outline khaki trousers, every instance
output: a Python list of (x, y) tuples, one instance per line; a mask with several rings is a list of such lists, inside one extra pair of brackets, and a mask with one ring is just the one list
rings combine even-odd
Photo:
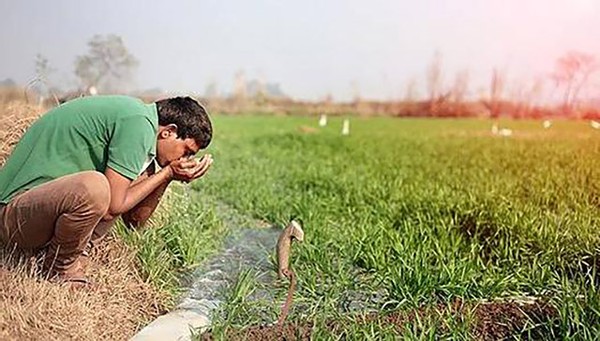
[(110, 189), (107, 178), (101, 173), (93, 171), (86, 171), (65, 176), (38, 186), (18, 195), (7, 204), (0, 206), (0, 239), (8, 245), (16, 245), (21, 248), (30, 249), (38, 249), (47, 247), (46, 258), (44, 264), (45, 270), (60, 274), (69, 272), (75, 265), (94, 233), (94, 238), (100, 239), (108, 230), (114, 220), (108, 221), (101, 221), (107, 212), (110, 201)]

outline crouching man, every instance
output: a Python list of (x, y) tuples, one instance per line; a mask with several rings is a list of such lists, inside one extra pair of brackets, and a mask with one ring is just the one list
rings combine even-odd
[(29, 249), (46, 249), (43, 270), (54, 280), (69, 282), (74, 288), (88, 283), (83, 266), (87, 251), (107, 233), (116, 218), (122, 215), (126, 224), (134, 227), (142, 225), (152, 214), (169, 183), (174, 180), (189, 182), (204, 176), (212, 162), (212, 157), (206, 154), (199, 162), (193, 158), (196, 153), (209, 145), (212, 137), (212, 126), (206, 111), (199, 103), (188, 97), (177, 97), (146, 104), (135, 98), (124, 96), (96, 96), (77, 99), (63, 104), (45, 114), (30, 127), (16, 146), (0, 173), (0, 238), (4, 244)]

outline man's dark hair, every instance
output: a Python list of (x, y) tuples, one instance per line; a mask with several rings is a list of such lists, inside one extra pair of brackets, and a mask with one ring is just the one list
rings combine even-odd
[(195, 100), (190, 97), (175, 97), (157, 101), (156, 103), (158, 114), (159, 124), (163, 126), (174, 123), (177, 127), (177, 136), (182, 139), (193, 138), (196, 142), (200, 149), (204, 149), (210, 144), (212, 137), (212, 127), (210, 119), (204, 107)]

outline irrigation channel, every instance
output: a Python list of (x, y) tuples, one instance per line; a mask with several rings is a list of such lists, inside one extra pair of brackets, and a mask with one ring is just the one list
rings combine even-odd
[[(224, 299), (225, 290), (234, 284), (241, 271), (248, 268), (265, 275), (260, 277), (267, 283), (275, 283), (277, 274), (268, 257), (274, 252), (277, 239), (282, 230), (281, 227), (267, 225), (261, 222), (241, 217), (235, 211), (221, 203), (217, 208), (218, 213), (222, 217), (230, 232), (224, 243), (224, 249), (195, 270), (179, 303), (171, 312), (158, 318), (143, 329), (131, 339), (132, 341), (153, 340), (191, 340), (193, 330), (199, 330), (210, 325), (211, 313), (217, 309)], [(262, 295), (268, 295), (268, 293), (258, 293)]]
[[(171, 312), (156, 319), (133, 337), (131, 341), (170, 340), (191, 340), (194, 332), (202, 331), (210, 326), (211, 315), (223, 301), (226, 290), (233, 285), (242, 271), (249, 270), (256, 274), (263, 289), (255, 290), (249, 300), (258, 300), (262, 299), (275, 300), (275, 288), (268, 290), (277, 283), (277, 269), (270, 259), (274, 258), (277, 240), (283, 230), (284, 225), (271, 225), (242, 216), (233, 209), (222, 203), (217, 205), (217, 212), (227, 226), (229, 233), (225, 241), (223, 251), (211, 258), (195, 271), (190, 277), (189, 285), (184, 289), (185, 293), (180, 299), (179, 303)], [(375, 311), (383, 302), (384, 296), (383, 292), (372, 294), (357, 292), (349, 290), (346, 298), (341, 303), (340, 310), (347, 312), (368, 310)], [(275, 325), (278, 321), (264, 321), (265, 324)], [(281, 307), (285, 300), (277, 303)]]
[[(224, 204), (217, 204), (217, 212), (227, 226), (229, 233), (225, 240), (223, 250), (208, 260), (191, 275), (189, 283), (177, 306), (168, 314), (161, 316), (144, 328), (130, 340), (132, 341), (165, 340), (191, 340), (195, 333), (201, 333), (211, 325), (211, 314), (216, 311), (224, 301), (227, 290), (235, 284), (242, 271), (250, 271), (255, 273), (262, 289), (253, 291), (252, 297), (247, 297), (249, 301), (265, 299), (272, 301), (280, 300), (275, 294), (277, 281), (277, 271), (272, 261), (277, 241), (284, 225), (273, 225), (241, 216), (234, 210)], [(464, 306), (472, 308), (476, 315), (481, 315), (480, 321), (475, 327), (475, 332), (485, 339), (509, 335), (512, 330), (521, 328), (530, 315), (541, 322), (549, 317), (556, 315), (556, 311), (534, 297), (506, 297), (496, 300), (480, 300)], [(385, 291), (371, 293), (349, 290), (339, 304), (340, 313), (376, 313), (385, 302)], [(250, 327), (245, 334), (249, 339), (266, 340), (279, 335), (301, 332), (305, 334), (301, 339), (310, 339), (311, 324), (304, 323), (287, 325), (287, 330), (283, 332), (278, 328), (274, 328), (277, 321), (265, 321), (263, 325)], [(385, 317), (387, 323), (402, 325), (411, 316), (401, 313)], [(461, 307), (446, 308), (441, 307), (440, 311), (445, 314), (454, 313), (463, 314), (463, 304), (459, 302)], [(432, 313), (421, 309), (415, 314)], [(303, 309), (302, 303), (296, 303), (296, 309)], [(276, 303), (281, 307), (285, 300)], [(507, 326), (497, 326), (499, 321)]]

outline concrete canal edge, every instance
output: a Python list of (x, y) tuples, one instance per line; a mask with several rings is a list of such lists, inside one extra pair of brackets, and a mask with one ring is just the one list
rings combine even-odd
[(194, 273), (192, 284), (180, 300), (179, 304), (171, 312), (159, 317), (136, 334), (130, 341), (186, 341), (192, 339), (193, 334), (197, 334), (210, 326), (211, 313), (216, 310), (222, 302), (225, 289), (234, 283), (241, 270), (251, 268), (266, 272), (273, 271), (267, 256), (273, 252), (280, 229), (271, 227), (267, 228), (253, 224), (247, 228), (235, 228), (226, 240), (224, 250), (210, 259)]
[(191, 340), (192, 333), (196, 330), (210, 326), (210, 319), (207, 315), (194, 311), (182, 309), (176, 309), (165, 315), (159, 317), (134, 336), (131, 341), (162, 341), (175, 340), (180, 341), (187, 340)]

